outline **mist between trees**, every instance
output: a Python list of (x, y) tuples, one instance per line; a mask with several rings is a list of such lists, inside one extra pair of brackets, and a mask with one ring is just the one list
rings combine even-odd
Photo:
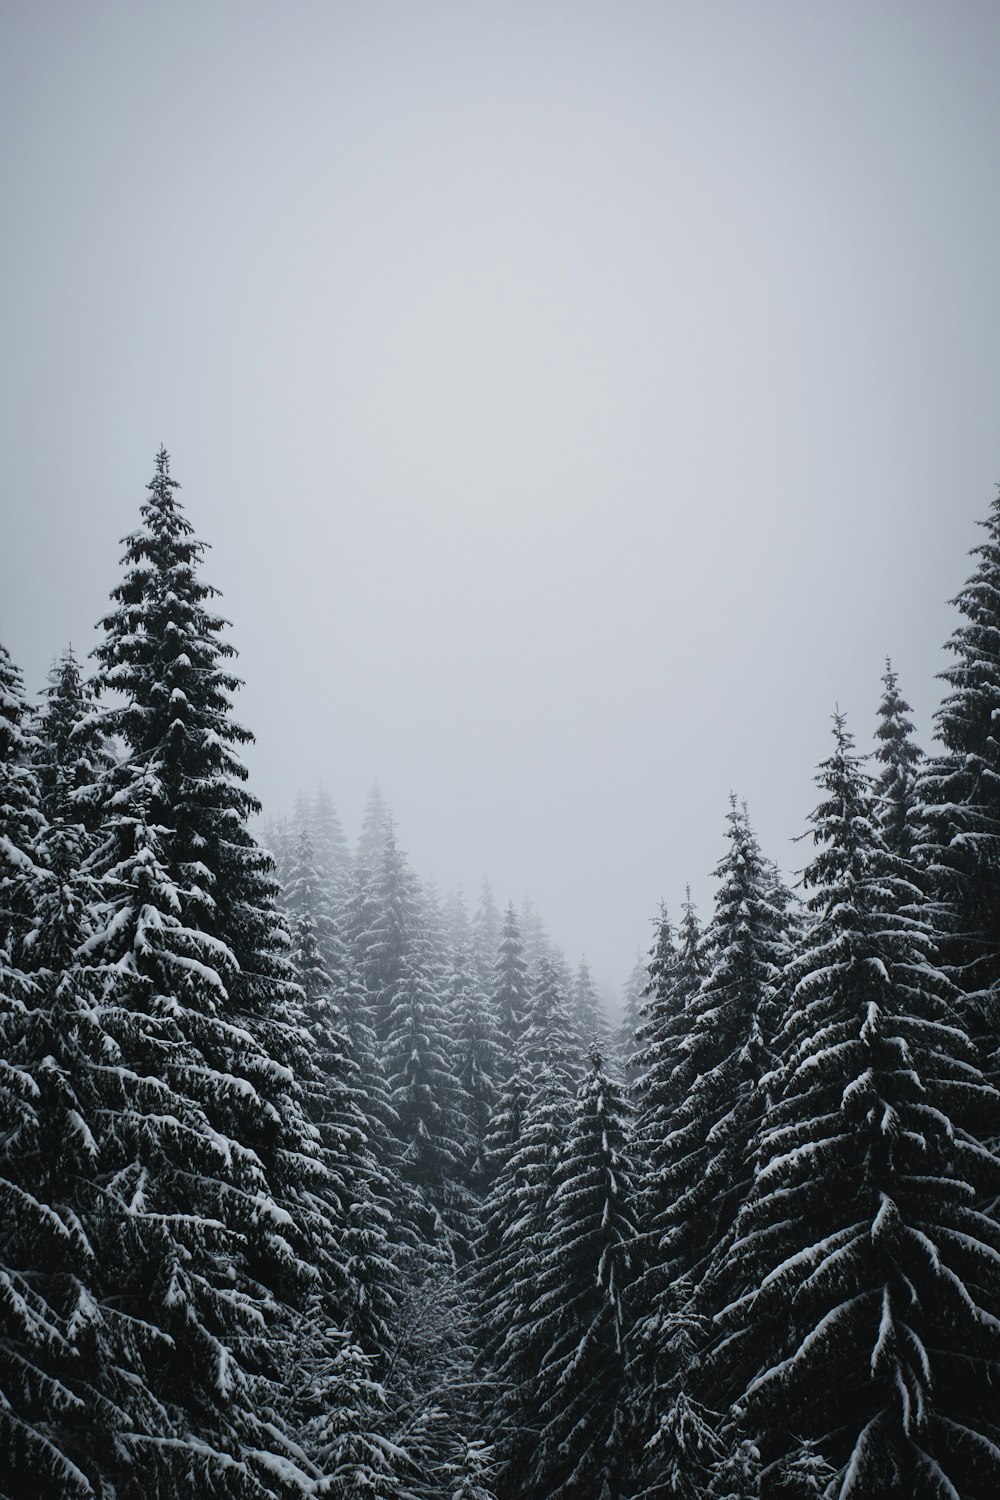
[(843, 714), (835, 713), (799, 886), (791, 891), (758, 844), (745, 805), (731, 798), (712, 911), (660, 912), (652, 952), (625, 984), (621, 1025), (612, 1030), (585, 965), (572, 972), (533, 912), (438, 898), (412, 871), (381, 793), (374, 791), (353, 849), (322, 790), (256, 841), (241, 748), (252, 736), (233, 719), (233, 650), (162, 448), (93, 655), (93, 671), (65, 652), (37, 706), (0, 647), (0, 1491), (11, 1497), (397, 1497), (401, 1500), (652, 1500), (657, 1497), (993, 1500), (1000, 1491), (1000, 1188), (997, 1000), (1000, 962), (1000, 501), (992, 505), (958, 609), (933, 751), (919, 750), (895, 673), (887, 662), (873, 757), (858, 754)]

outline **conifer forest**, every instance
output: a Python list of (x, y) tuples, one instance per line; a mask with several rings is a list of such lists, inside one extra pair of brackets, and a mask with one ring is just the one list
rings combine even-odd
[(801, 880), (790, 886), (758, 842), (745, 805), (734, 796), (721, 828), (712, 909), (686, 901), (656, 914), (649, 956), (629, 978), (613, 1024), (585, 965), (571, 967), (537, 918), (482, 892), (474, 909), (438, 897), (410, 866), (383, 794), (374, 789), (353, 846), (322, 789), (262, 825), (240, 753), (252, 736), (234, 717), (235, 651), (165, 450), (161, 449), (90, 658), (64, 653), (36, 702), (7, 651), (0, 656), (0, 1488), (11, 1497), (342, 1497), (346, 1500), (696, 1500), (993, 1500), (1000, 1491), (1000, 1082), (996, 1039), (1000, 948), (1000, 498), (988, 509), (968, 579), (958, 590), (933, 744), (916, 744), (903, 689), (887, 661), (874, 725), (850, 726), (838, 711), (816, 784)]
[(0, 0), (0, 1500), (1000, 1500), (1000, 0)]

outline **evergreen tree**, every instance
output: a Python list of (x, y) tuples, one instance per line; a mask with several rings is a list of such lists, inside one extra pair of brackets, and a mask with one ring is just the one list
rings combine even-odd
[[(66, 735), (45, 748), (34, 736), (20, 674), (0, 645), (0, 1197), (0, 1441), (4, 1487), (10, 1494), (51, 1493), (72, 1497), (97, 1495), (107, 1456), (131, 1427), (158, 1420), (129, 1366), (130, 1336), (127, 1320), (100, 1303), (94, 1223), (99, 1207), (97, 1134), (110, 1100), (104, 1079), (115, 1056), (107, 1056), (99, 1016), (100, 991), (75, 956), (87, 933), (92, 892), (78, 873), (85, 830), (61, 819), (73, 779)], [(53, 823), (43, 819), (37, 765), (44, 759)]]
[[(729, 848), (714, 873), (719, 881), (713, 917), (700, 944), (701, 984), (687, 997), (682, 1022), (663, 1027), (676, 1046), (664, 1048), (646, 1092), (654, 1111), (643, 1120), (643, 1143), (647, 1145), (642, 1227), (648, 1269), (641, 1284), (639, 1336), (651, 1376), (646, 1420), (655, 1430), (676, 1421), (671, 1402), (680, 1385), (693, 1382), (692, 1366), (720, 1293), (705, 1277), (710, 1261), (719, 1254), (749, 1186), (756, 1133), (767, 1102), (761, 1081), (771, 1062), (769, 1043), (775, 1029), (776, 987), (787, 952), (782, 910), (770, 901), (773, 873), (761, 854), (745, 812), (732, 797), (728, 819)], [(651, 1484), (658, 1484), (661, 1455), (655, 1439), (644, 1470)], [(666, 1081), (660, 1075), (664, 1056), (673, 1063)]]
[(469, 1216), (471, 1204), (465, 1187), (462, 1142), (467, 1132), (460, 1087), (453, 1073), (442, 1005), (418, 962), (405, 957), (391, 998), (385, 1051), (387, 1078), (401, 1142), (400, 1170), (420, 1206), (418, 1214), (420, 1232), (425, 1239), (447, 1245), (459, 1256), (465, 1255), (472, 1231)]
[(621, 1018), (615, 1037), (615, 1046), (626, 1081), (634, 1082), (638, 1072), (639, 1033), (642, 1022), (642, 1010), (644, 994), (648, 980), (648, 970), (643, 958), (637, 951), (635, 964), (622, 989)]
[(582, 1057), (587, 1057), (595, 1044), (606, 1051), (608, 1039), (608, 1027), (601, 1003), (586, 960), (581, 958), (572, 988), (570, 1003), (571, 1016), (576, 1033), (578, 1049)]
[(484, 878), (481, 888), (479, 901), (472, 924), (472, 953), (480, 986), (484, 993), (488, 993), (493, 982), (494, 968), (501, 936), (501, 917), (495, 903), (490, 882)]
[(888, 850), (903, 859), (911, 859), (918, 834), (916, 827), (916, 791), (922, 754), (913, 739), (913, 724), (907, 716), (912, 710), (899, 693), (897, 676), (888, 658), (883, 678), (884, 692), (878, 711), (876, 760), (882, 767), (875, 786), (880, 834)]
[(488, 1439), (495, 1448), (500, 1469), (497, 1493), (505, 1498), (525, 1494), (523, 1487), (536, 1440), (540, 1397), (538, 1372), (547, 1347), (540, 1334), (536, 1311), (540, 1267), (544, 1259), (550, 1231), (551, 1205), (559, 1156), (569, 1129), (573, 1100), (564, 1075), (544, 1066), (523, 1071), (522, 1106), (518, 1134), (498, 1170), (485, 1205), (474, 1282), (477, 1310), (481, 1367), (492, 1394), (486, 1414)]
[(203, 550), (178, 504), (166, 452), (161, 448), (138, 530), (126, 539), (125, 573), (104, 624), (99, 685), (119, 696), (103, 715), (102, 729), (124, 741), (127, 757), (108, 779), (106, 836), (94, 864), (105, 890), (106, 917), (85, 951), (116, 976), (104, 1022), (121, 1054), (120, 1076), (129, 1091), (102, 1145), (108, 1215), (101, 1263), (118, 1306), (133, 1318), (144, 1382), (164, 1413), (163, 1431), (143, 1439), (134, 1472), (143, 1492), (169, 1497), (228, 1485), (227, 1493), (258, 1493), (295, 1466), (283, 1434), (282, 1356), (296, 1306), (315, 1282), (329, 1216), (319, 1211), (325, 1176), (293, 1077), (304, 1039), (287, 1018), (301, 1003), (287, 959), (288, 936), (276, 913), (269, 858), (256, 847), (246, 823), (257, 811), (237, 751), (251, 736), (231, 719), (231, 696), (239, 684), (223, 663), (234, 654), (198, 570)]
[(79, 824), (86, 833), (93, 836), (102, 815), (101, 784), (113, 761), (111, 750), (99, 728), (98, 709), (91, 685), (85, 679), (70, 646), (52, 669), (43, 707), (37, 716), (36, 739), (33, 755), (42, 812), (47, 819)]
[(467, 946), (454, 948), (447, 1000), (449, 1027), (453, 1040), (453, 1068), (463, 1095), (463, 1107), (467, 1122), (467, 1184), (474, 1194), (481, 1195), (487, 1182), (486, 1139), (497, 1100), (502, 1069), (502, 1056), (489, 1003), (481, 989), (472, 954)]
[(528, 1065), (537, 1069), (546, 1067), (563, 1076), (575, 1086), (581, 1070), (581, 1053), (571, 1019), (564, 975), (554, 959), (544, 956), (538, 963), (531, 995), (527, 1022), (521, 1038), (522, 1053)]
[(725, 1254), (724, 1278), (738, 1293), (719, 1318), (726, 1335), (711, 1355), (721, 1384), (742, 1370), (747, 1385), (737, 1411), (763, 1456), (764, 1494), (809, 1494), (810, 1474), (834, 1472), (821, 1493), (889, 1500), (986, 1499), (1000, 1482), (1000, 1434), (990, 1393), (1000, 1358), (1000, 1229), (979, 1205), (996, 1200), (1000, 1166), (981, 1143), (980, 1126), (996, 1100), (955, 1017), (951, 987), (935, 968), (933, 942), (915, 907), (919, 898), (900, 861), (887, 853), (878, 835), (871, 789), (840, 715), (835, 716), (835, 751), (820, 769), (821, 802), (812, 819), (817, 852), (804, 877), (812, 920), (789, 966), (790, 1008), (777, 1042), (781, 1060), (772, 1084), (773, 1102), (761, 1129), (758, 1172)]
[(492, 1003), (501, 1045), (507, 1058), (506, 1076), (510, 1076), (513, 1065), (514, 1051), (527, 1023), (529, 1003), (528, 970), (524, 957), (519, 925), (513, 905), (508, 903), (497, 949), (493, 974)]
[(533, 1308), (533, 1341), (545, 1348), (538, 1375), (540, 1433), (532, 1461), (529, 1493), (555, 1497), (596, 1496), (613, 1500), (620, 1495), (628, 1457), (629, 1418), (624, 1386), (625, 1297), (631, 1277), (633, 1239), (632, 1172), (626, 1149), (627, 1107), (617, 1085), (605, 1074), (600, 1053), (592, 1052), (590, 1071), (579, 1088), (574, 1119), (557, 1167), (551, 1227), (542, 1262), (539, 1293)]
[(927, 870), (934, 894), (945, 907), (949, 940), (944, 955), (965, 997), (968, 1023), (981, 1038), (987, 1057), (996, 1050), (996, 995), (1000, 986), (1000, 742), (996, 729), (1000, 712), (1000, 650), (996, 649), (1000, 620), (1000, 494), (983, 523), (986, 539), (972, 551), (977, 567), (954, 601), (963, 619), (946, 645), (955, 660), (941, 675), (950, 690), (936, 716), (936, 736), (942, 747), (921, 773), (918, 789), (922, 818), (918, 857)]
[(645, 1409), (646, 1430), (651, 1433), (663, 1415), (664, 1399), (658, 1393), (690, 1354), (684, 1323), (678, 1326), (673, 1266), (663, 1253), (660, 1241), (662, 1217), (670, 1211), (671, 1197), (663, 1182), (672, 1160), (671, 1135), (675, 1114), (684, 1096), (682, 1067), (688, 1030), (688, 1007), (702, 980), (701, 929), (688, 891), (678, 948), (666, 908), (662, 906), (650, 964), (635, 1062), (640, 1074), (634, 1086), (636, 1108), (633, 1149), (638, 1171), (637, 1218), (640, 1232), (638, 1268), (632, 1298), (636, 1326), (631, 1337), (632, 1382)]
[[(333, 996), (333, 984), (324, 964), (317, 919), (326, 905), (308, 831), (299, 832), (289, 884), (289, 903), (294, 913), (292, 960), (304, 999), (301, 1022), (310, 1040), (299, 1067), (307, 1115), (318, 1133), (326, 1176), (318, 1209), (334, 1215), (331, 1231), (319, 1248), (323, 1256), (321, 1269), (333, 1295), (316, 1310), (349, 1330), (366, 1355), (377, 1358), (388, 1346), (395, 1277), (389, 1240), (391, 1185), (370, 1151), (366, 1099)], [(341, 1364), (340, 1346), (334, 1350), (334, 1362)]]

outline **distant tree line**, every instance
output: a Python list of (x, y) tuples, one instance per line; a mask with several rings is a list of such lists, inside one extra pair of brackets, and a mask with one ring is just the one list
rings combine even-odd
[(486, 885), (474, 912), (416, 878), (377, 788), (352, 848), (326, 792), (304, 799), (258, 843), (240, 749), (251, 737), (233, 718), (233, 652), (162, 448), (88, 674), (67, 650), (36, 705), (0, 646), (0, 1495), (119, 1499), (320, 1496), (398, 1500), (995, 1500), (1000, 1488), (1000, 503), (993, 503), (958, 610), (933, 754), (920, 752), (893, 667), (887, 663), (872, 755), (861, 755), (837, 712), (798, 895), (761, 851), (743, 804), (731, 797), (712, 913), (702, 927), (689, 897), (676, 924), (661, 910), (651, 953), (624, 985), (622, 1024), (613, 1033), (585, 962), (572, 971), (533, 910), (498, 909)]

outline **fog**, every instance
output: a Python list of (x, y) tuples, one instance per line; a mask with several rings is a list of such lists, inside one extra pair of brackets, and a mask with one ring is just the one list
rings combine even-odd
[(731, 789), (746, 801), (766, 852), (794, 873), (835, 704), (867, 745), (887, 652), (927, 740), (956, 592), (1000, 473), (999, 100), (1000, 10), (993, 3), (483, 4), (30, 4), (9, 0), (0, 13), (3, 545), (0, 555), (0, 635), (36, 691), (65, 643), (87, 652), (162, 440), (234, 628), (254, 787), (273, 814), (322, 781), (353, 835), (372, 779), (381, 783), (418, 872), (473, 896), (487, 873), (499, 900), (530, 894), (557, 942), (617, 987), (646, 943), (660, 896), (676, 909), (687, 881), (707, 908)]

